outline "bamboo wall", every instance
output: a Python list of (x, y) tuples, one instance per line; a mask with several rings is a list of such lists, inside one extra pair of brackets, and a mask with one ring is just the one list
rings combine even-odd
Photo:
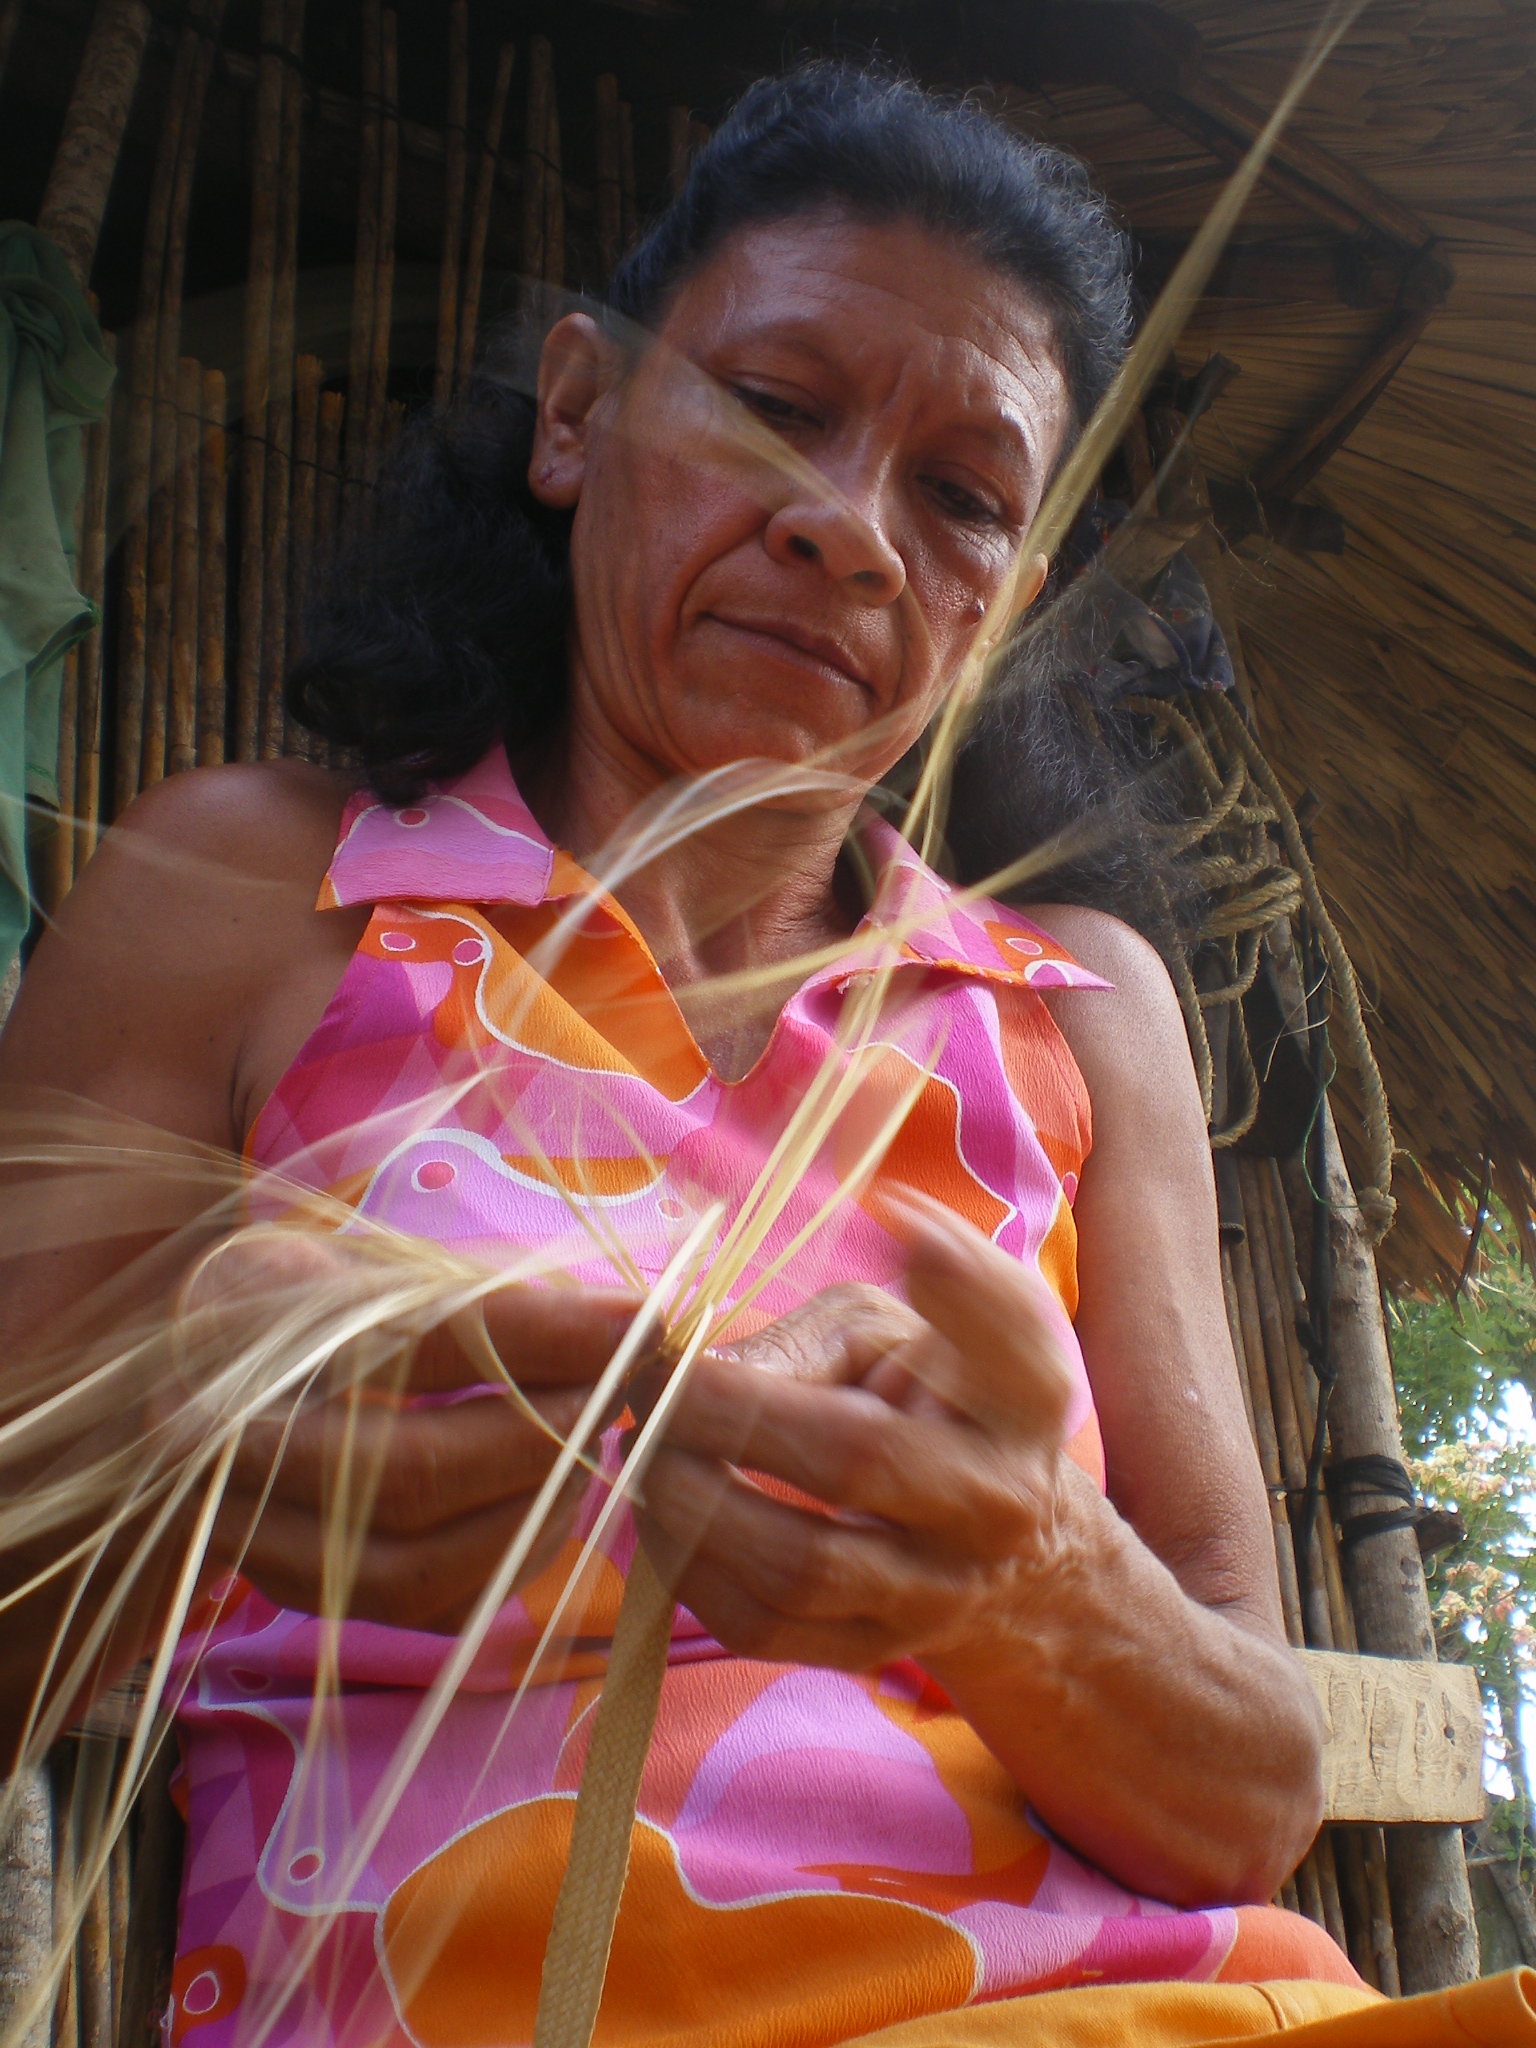
[[(400, 135), (397, 17), (377, 0), (364, 0), (354, 268), (345, 370), (334, 370), (296, 344), (297, 259), (305, 115), (305, 0), (262, 0), (252, 128), (251, 259), (245, 298), (239, 417), (231, 416), (226, 370), (181, 352), (182, 284), (201, 127), (225, 0), (192, 0), (180, 33), (145, 225), (136, 321), (124, 337), (115, 419), (92, 433), (81, 519), (81, 579), (107, 621), (70, 659), (60, 740), (60, 791), (73, 792), (75, 820), (50, 846), (41, 893), (55, 904), (90, 857), (102, 826), (148, 784), (192, 766), (279, 756), (333, 758), (283, 712), (281, 678), (297, 644), (307, 581), (346, 520), (366, 520), (370, 483), (404, 416), (391, 385)], [(1269, 1498), (1286, 1632), (1297, 1647), (1384, 1649), (1379, 1568), (1344, 1551), (1326, 1496), (1311, 1543), (1300, 1540), (1320, 1383), (1302, 1340), (1314, 1212), (1301, 1162), (1242, 1152), (1258, 1111), (1258, 1084), (1241, 1025), (1243, 1000), (1263, 967), (1294, 976), (1290, 919), (1307, 894), (1284, 822), (1235, 715), (1205, 706), (1157, 712), (1203, 764), (1191, 794), (1192, 827), (1211, 862), (1227, 862), (1217, 922), (1175, 971), (1214, 1133), (1222, 1198), (1222, 1273), (1240, 1383)], [(475, 357), (492, 211), (515, 188), (523, 275), (559, 286), (566, 280), (567, 182), (550, 43), (503, 46), (483, 104), (470, 105), (466, 0), (452, 0), (441, 16), (449, 54), (444, 140), (445, 203), (429, 399), (446, 405)], [(1393, 1995), (1475, 1970), (1463, 1931), (1425, 1936), (1426, 1917), (1456, 1920), (1466, 1879), (1454, 1830), (1398, 1854), (1379, 1827), (1327, 1827), (1280, 1897), (1327, 1930), (1367, 1982)], [(167, 1989), (179, 1846), (163, 1783), (142, 1807), (91, 1904), (53, 2020), (53, 2048), (148, 2042)], [(591, 230), (604, 271), (612, 267), (637, 226), (632, 115), (611, 72), (592, 79), (596, 151), (589, 187)], [(77, 1798), (77, 1745), (55, 1757), (50, 1800), (57, 1867), (67, 1871)], [(1161, 513), (1184, 531), (1205, 500), (1190, 458), (1168, 476)], [(683, 106), (668, 110), (669, 180), (676, 190), (705, 131)], [(1152, 414), (1134, 426), (1125, 455), (1133, 470), (1178, 439), (1178, 422)], [(93, 159), (85, 198), (62, 205), (89, 273), (91, 191), (106, 191)], [(1241, 672), (1241, 639), (1215, 556), (1199, 559)], [(512, 180), (502, 147), (513, 90), (525, 99), (522, 151)], [(1383, 1354), (1337, 1360), (1393, 1406)], [(1422, 1573), (1393, 1654), (1422, 1648)], [(1344, 1256), (1369, 1246), (1343, 1197), (1332, 1214)], [(102, 0), (120, 38), (132, 41), (134, 0)], [(121, 533), (109, 567), (110, 508), (121, 507)], [(1405, 1583), (1413, 1571), (1400, 1547), (1388, 1561)]]

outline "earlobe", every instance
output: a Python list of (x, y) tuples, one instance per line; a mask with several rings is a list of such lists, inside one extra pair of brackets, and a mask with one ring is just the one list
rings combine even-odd
[(592, 413), (607, 384), (609, 348), (595, 322), (587, 314), (573, 313), (558, 321), (546, 337), (541, 354), (537, 390), (537, 417), (528, 477), (530, 491), (542, 503), (561, 510), (575, 507), (584, 479)]

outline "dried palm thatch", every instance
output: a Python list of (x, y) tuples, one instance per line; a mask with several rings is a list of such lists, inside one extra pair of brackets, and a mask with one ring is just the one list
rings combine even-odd
[[(1517, 1215), (1526, 1214), (1536, 1150), (1536, 1026), (1526, 992), (1536, 947), (1536, 489), (1530, 456), (1536, 447), (1536, 139), (1529, 121), (1536, 34), (1529, 12), (1502, 0), (1474, 0), (1450, 13), (1405, 0), (1366, 9), (1311, 89), (1292, 131), (1300, 149), (1315, 143), (1433, 238), (1429, 260), (1452, 272), (1442, 306), (1419, 308), (1382, 229), (1401, 220), (1330, 222), (1316, 189), (1310, 206), (1272, 181), (1249, 208), (1233, 248), (1178, 347), (1186, 369), (1217, 350), (1241, 368), (1193, 435), (1229, 535), (1225, 566), (1254, 684), (1263, 743), (1289, 795), (1309, 813), (1323, 887), (1360, 976), (1399, 1144), (1397, 1225), (1381, 1249), (1390, 1279), (1455, 1284), (1464, 1240), (1451, 1215), (1475, 1204), (1486, 1166)], [(1225, 174), (1217, 137), (1195, 138), (1188, 100), (1156, 112), (1116, 85), (1094, 83), (1006, 96), (1017, 118), (1084, 154), (1136, 230), (1149, 271), (1193, 232)], [(1316, 23), (1307, 0), (1255, 6), (1172, 0), (1164, 15), (1200, 32), (1205, 79), (1258, 105), (1272, 103)], [(1316, 473), (1286, 463), (1375, 354), (1389, 381)], [(1274, 497), (1341, 519), (1342, 553), (1297, 551)]]

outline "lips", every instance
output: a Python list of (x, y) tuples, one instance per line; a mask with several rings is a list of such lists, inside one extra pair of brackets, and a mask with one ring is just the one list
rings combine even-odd
[(709, 617), (717, 624), (750, 638), (776, 643), (778, 650), (800, 655), (808, 665), (830, 671), (869, 694), (874, 694), (874, 688), (864, 671), (863, 663), (843, 642), (833, 635), (819, 633), (796, 621), (735, 616), (710, 612)]

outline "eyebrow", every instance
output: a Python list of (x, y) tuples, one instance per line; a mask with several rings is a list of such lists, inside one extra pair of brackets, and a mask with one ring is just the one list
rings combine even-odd
[[(967, 408), (962, 423), (966, 431), (978, 434), (1004, 453), (1022, 458), (1033, 469), (1037, 464), (1037, 450), (1016, 408), (1011, 405), (989, 405), (983, 417)], [(738, 339), (791, 345), (826, 368), (836, 370), (843, 367), (837, 356), (817, 339), (821, 320), (785, 313), (752, 328)]]

